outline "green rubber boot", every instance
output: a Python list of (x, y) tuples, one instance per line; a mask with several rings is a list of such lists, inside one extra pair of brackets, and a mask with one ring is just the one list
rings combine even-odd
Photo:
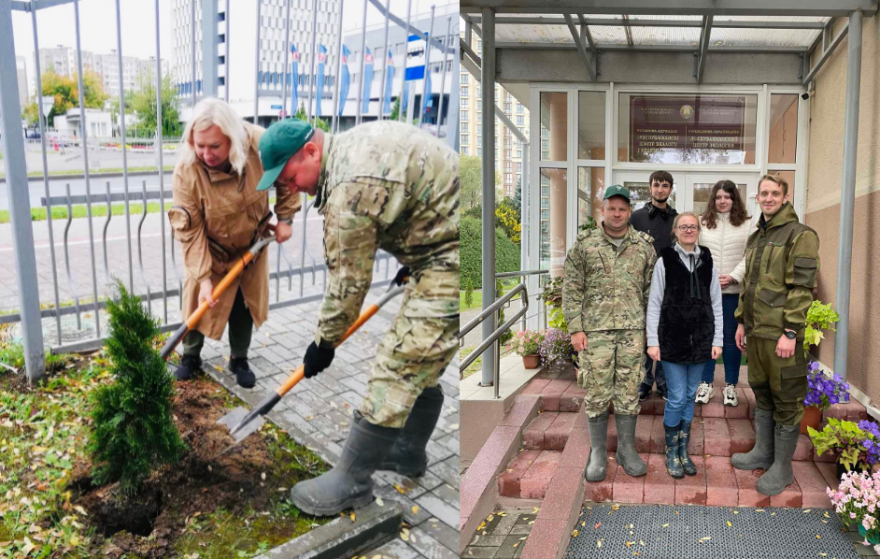
[(405, 424), (400, 436), (379, 468), (381, 470), (389, 470), (411, 478), (417, 478), (423, 476), (427, 471), (428, 459), (425, 449), (435, 428), (441, 412), (444, 399), (442, 388), (439, 386), (426, 388), (417, 399)]
[(767, 472), (774, 462), (774, 429), (773, 410), (757, 408), (755, 412), (755, 429), (756, 439), (755, 446), (747, 453), (735, 453), (731, 458), (731, 463), (736, 469), (747, 470), (763, 469)]
[(646, 475), (647, 471), (647, 465), (638, 454), (635, 448), (635, 431), (638, 415), (626, 415), (614, 414), (618, 437), (617, 446), (616, 459), (620, 465), (628, 475), (635, 477)]
[(401, 433), (401, 429), (396, 429), (372, 425), (356, 411), (354, 421), (339, 461), (331, 470), (316, 478), (298, 483), (291, 491), (291, 499), (300, 510), (315, 516), (334, 516), (347, 509), (365, 506), (373, 500), (373, 485), (371, 476), (383, 462)]
[(607, 456), (606, 442), (607, 436), (608, 410), (601, 415), (594, 418), (588, 418), (588, 423), (590, 434), (591, 444), (590, 455), (585, 474), (587, 482), (598, 482), (604, 480), (606, 476)]
[(760, 493), (772, 496), (781, 493), (787, 486), (792, 484), (794, 480), (792, 465), (792, 460), (797, 444), (800, 433), (800, 425), (785, 425), (777, 424), (775, 430), (774, 463), (760, 478), (757, 483), (757, 489)]

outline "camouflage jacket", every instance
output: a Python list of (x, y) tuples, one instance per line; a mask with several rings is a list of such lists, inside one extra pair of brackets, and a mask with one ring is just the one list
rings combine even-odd
[(652, 237), (630, 226), (620, 247), (615, 247), (601, 225), (596, 229), (581, 232), (565, 260), (562, 310), (570, 333), (615, 330), (644, 329), (651, 280), (656, 259)]
[(325, 135), (317, 207), (325, 219), (324, 248), (329, 273), (315, 341), (326, 347), (338, 341), (358, 316), (366, 293), (371, 283), (376, 252), (380, 248), (395, 256), (401, 264), (408, 265), (414, 278), (407, 307), (411, 316), (434, 317), (457, 316), (460, 303), (453, 298), (437, 294), (450, 292), (449, 286), (459, 282), (459, 155), (442, 141), (412, 126), (392, 121), (368, 122), (336, 136)]
[(786, 203), (767, 223), (761, 215), (757, 231), (750, 235), (746, 250), (746, 268), (738, 307), (735, 313), (737, 321), (744, 324), (746, 335), (775, 340), (782, 336), (784, 328), (796, 331), (798, 340), (803, 340), (806, 315), (813, 301), (812, 290), (816, 288), (819, 266), (819, 240), (815, 230), (798, 222), (798, 217), (790, 203)]

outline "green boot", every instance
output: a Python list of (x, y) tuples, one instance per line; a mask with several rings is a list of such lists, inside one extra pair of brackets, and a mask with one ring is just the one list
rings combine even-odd
[(638, 454), (635, 448), (635, 431), (638, 415), (626, 415), (614, 414), (618, 437), (617, 446), (616, 458), (619, 464), (628, 475), (635, 477), (642, 476), (647, 473), (647, 465)]
[(300, 510), (315, 516), (333, 516), (348, 508), (357, 508), (369, 504), (373, 499), (373, 485), (371, 477), (388, 454), (400, 434), (401, 430), (373, 425), (361, 416), (359, 412), (355, 412), (355, 418), (338, 463), (329, 471), (316, 478), (298, 483), (291, 491), (291, 499)]
[(797, 444), (800, 433), (800, 425), (785, 425), (777, 424), (775, 428), (775, 436), (774, 459), (772, 466), (761, 476), (757, 483), (757, 489), (760, 493), (771, 496), (779, 494), (789, 485), (793, 483), (794, 479), (792, 464), (792, 460)]
[(395, 471), (399, 474), (412, 478), (417, 478), (423, 476), (427, 470), (428, 458), (425, 449), (435, 428), (441, 412), (444, 399), (442, 388), (439, 386), (426, 388), (417, 399), (401, 433), (388, 455), (378, 469)]
[(771, 467), (774, 461), (774, 429), (773, 410), (757, 408), (755, 412), (755, 427), (756, 441), (753, 449), (746, 453), (735, 453), (731, 458), (731, 463), (736, 469), (747, 470), (762, 469), (766, 471)]
[(684, 471), (679, 453), (679, 448), (680, 442), (679, 435), (680, 431), (678, 425), (671, 427), (664, 424), (666, 448), (665, 446), (665, 458), (667, 470), (670, 476), (674, 478), (684, 478)]
[(696, 475), (697, 471), (696, 465), (694, 463), (690, 458), (688, 454), (688, 445), (692, 422), (682, 420), (679, 427), (679, 439), (678, 454), (685, 474), (691, 476)]
[(604, 480), (606, 476), (607, 456), (606, 440), (607, 436), (608, 410), (601, 415), (594, 418), (588, 418), (588, 422), (591, 442), (591, 446), (588, 464), (586, 470), (585, 475), (587, 482), (598, 482)]

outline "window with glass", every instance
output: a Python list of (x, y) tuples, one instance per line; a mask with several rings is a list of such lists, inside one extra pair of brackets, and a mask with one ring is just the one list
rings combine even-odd
[[(651, 203), (650, 183), (646, 181), (623, 181), (623, 186), (630, 191), (632, 207), (633, 211), (637, 210), (643, 207), (647, 204)], [(672, 191), (666, 202), (671, 206), (676, 207), (677, 184), (674, 184)]]
[(524, 113), (524, 107), (521, 103), (517, 103), (517, 113), (520, 114)]
[(758, 96), (754, 94), (664, 94), (620, 93), (618, 115), (618, 161), (664, 164), (712, 164), (716, 165), (755, 164), (755, 154)]
[(540, 123), (542, 144), (541, 155), (541, 161), (567, 161), (567, 129), (568, 125), (567, 110), (567, 94), (563, 92), (541, 92), (540, 97)]
[(519, 115), (518, 117), (517, 115), (517, 120), (516, 124), (519, 125), (524, 125), (524, 117), (523, 115)]
[[(693, 195), (694, 202), (693, 207), (693, 212), (697, 215), (701, 215), (707, 208), (710, 196), (715, 183), (695, 183), (693, 185), (694, 190)], [(735, 185), (739, 192), (741, 200), (746, 204), (747, 196), (747, 184), (740, 183)]]
[(769, 164), (794, 164), (796, 160), (798, 117), (798, 94), (771, 94), (768, 160)]
[(461, 108), (465, 109), (469, 108), (469, 99), (466, 97), (462, 97), (461, 100)]
[[(565, 236), (554, 238), (551, 233), (551, 221), (557, 219), (566, 220), (565, 205), (565, 193), (567, 189), (567, 173), (566, 169), (548, 168), (542, 168), (540, 176), (541, 219), (539, 241), (539, 251), (540, 269), (550, 269), (552, 264), (564, 261), (565, 253)], [(553, 211), (559, 209), (563, 211)]]
[(468, 154), (468, 146), (462, 145), (460, 148), (460, 155), (464, 155), (467, 156)]
[(468, 132), (468, 123), (466, 122), (464, 122), (460, 124), (460, 131), (463, 132)]
[(578, 159), (585, 159), (596, 160), (605, 158), (605, 125), (606, 119), (605, 104), (605, 92), (597, 92), (579, 91), (578, 96)]
[(460, 83), (463, 84), (468, 84), (469, 82), (469, 74), (467, 73), (461, 73), (461, 79)]
[(462, 112), (461, 115), (461, 120), (464, 121), (468, 121), (469, 119), (469, 113), (467, 112)]
[(460, 139), (461, 143), (464, 144), (468, 144), (469, 142), (469, 135), (467, 134), (461, 134)]
[[(477, 151), (477, 155), (478, 157), (482, 157), (482, 148), (480, 147), (478, 147)], [(478, 144), (479, 142), (479, 137), (478, 139)]]
[(592, 217), (598, 223), (601, 218), (601, 205), (605, 187), (605, 171), (604, 167), (578, 167), (578, 174), (577, 224), (579, 229), (588, 223), (588, 218)]
[(469, 95), (469, 88), (467, 87), (461, 87), (460, 94), (463, 97), (465, 97)]

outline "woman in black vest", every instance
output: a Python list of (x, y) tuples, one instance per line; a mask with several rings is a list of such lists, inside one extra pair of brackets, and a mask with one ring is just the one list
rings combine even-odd
[(654, 269), (649, 298), (647, 317), (647, 332), (648, 354), (656, 361), (661, 361), (666, 374), (668, 394), (664, 415), (666, 446), (666, 464), (669, 475), (676, 478), (697, 474), (696, 466), (688, 455), (687, 449), (694, 410), (694, 398), (707, 360), (715, 360), (721, 355), (723, 334), (722, 294), (717, 272), (714, 267), (710, 251), (696, 244), (700, 230), (699, 220), (692, 212), (683, 212), (676, 217), (673, 226), (676, 243), (662, 250)]

